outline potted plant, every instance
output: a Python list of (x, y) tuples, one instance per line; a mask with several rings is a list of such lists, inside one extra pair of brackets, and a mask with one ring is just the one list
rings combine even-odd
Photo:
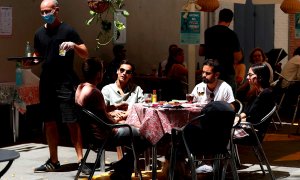
[[(127, 11), (122, 9), (124, 5), (123, 0), (88, 0), (88, 5), (90, 9), (90, 13), (91, 17), (86, 21), (86, 25), (90, 25), (94, 22), (99, 23), (100, 25), (100, 29), (96, 38), (97, 44), (96, 49), (100, 48), (100, 46), (106, 45), (110, 43), (113, 39), (114, 38), (118, 39), (120, 32), (120, 31), (125, 29), (125, 25), (121, 22), (119, 20), (115, 20), (108, 15), (110, 14), (114, 15), (113, 14), (120, 11), (122, 15), (127, 17), (129, 14)], [(111, 28), (113, 24), (115, 28)], [(113, 30), (115, 29), (116, 31), (114, 34)]]

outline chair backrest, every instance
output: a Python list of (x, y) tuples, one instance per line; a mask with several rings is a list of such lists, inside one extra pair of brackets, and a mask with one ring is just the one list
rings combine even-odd
[[(214, 154), (223, 153), (227, 151), (227, 146), (231, 137), (232, 133), (231, 132), (234, 120), (236, 114), (232, 108), (228, 103), (219, 101), (214, 101), (207, 104), (202, 111), (202, 115), (193, 120), (188, 124), (184, 127), (183, 131), (185, 139), (187, 139), (188, 143), (198, 143), (200, 148), (201, 149), (197, 148), (197, 153), (208, 154)], [(195, 135), (190, 131), (196, 130), (197, 137), (190, 137)]]
[(240, 114), (241, 113), (243, 109), (243, 105), (241, 101), (237, 99), (236, 98), (234, 102), (233, 103), (233, 104), (235, 108), (235, 112), (238, 114)]
[(261, 119), (259, 123), (253, 124), (252, 124), (255, 129), (258, 130), (257, 133), (259, 140), (262, 141), (267, 131), (269, 124), (270, 124), (273, 113), (275, 112), (277, 107), (276, 106), (275, 104), (272, 109), (271, 109), (269, 113), (268, 113)]
[(80, 106), (77, 106), (78, 119), (82, 133), (83, 139), (83, 143), (86, 144), (92, 144), (99, 143), (103, 142), (106, 138), (110, 136), (112, 132), (112, 129), (110, 125), (103, 121), (100, 117), (96, 115), (92, 112)]

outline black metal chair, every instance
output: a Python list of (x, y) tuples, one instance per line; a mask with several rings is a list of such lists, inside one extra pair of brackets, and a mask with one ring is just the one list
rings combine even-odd
[[(97, 154), (97, 156), (92, 169), (92, 173), (89, 175), (88, 179), (91, 180), (95, 171), (97, 164), (99, 161), (103, 153), (107, 147), (111, 147), (111, 142), (108, 142), (113, 135), (113, 129), (116, 128), (128, 128), (130, 131), (131, 143), (131, 147), (130, 147), (133, 153), (134, 159), (134, 167), (136, 176), (138, 175), (140, 180), (142, 179), (142, 174), (139, 168), (138, 163), (138, 159), (136, 154), (134, 138), (131, 126), (127, 124), (109, 124), (105, 122), (99, 117), (90, 111), (84, 108), (80, 107), (78, 107), (78, 113), (80, 125), (82, 132), (83, 135), (85, 135), (84, 140), (87, 140), (88, 147), (84, 155), (83, 159), (75, 177), (75, 180), (77, 180), (82, 170), (82, 168), (86, 163), (87, 158), (91, 150), (95, 151)], [(99, 137), (99, 130), (102, 131), (106, 131), (107, 135), (104, 139), (100, 138)]]
[[(277, 108), (275, 112), (276, 114), (276, 116), (279, 121), (280, 125), (282, 125), (281, 119), (279, 115), (279, 111), (281, 108), (283, 104), (283, 103), (287, 96), (293, 94), (293, 98), (295, 96), (297, 100), (296, 105), (292, 103), (287, 103), (290, 105), (295, 106), (295, 109), (292, 121), (290, 128), (290, 131), (294, 123), (296, 116), (295, 116), (297, 112), (297, 106), (299, 102), (297, 98), (300, 95), (297, 91), (295, 95), (294, 92), (296, 88), (297, 90), (300, 85), (300, 81), (298, 80), (290, 80), (281, 74), (277, 72), (274, 73), (277, 74), (279, 78), (275, 82), (275, 88), (280, 89), (281, 93), (281, 96), (277, 105)], [(281, 88), (281, 83), (283, 80), (287, 82), (287, 87), (283, 88)], [(298, 134), (298, 130), (297, 128), (297, 132)], [(290, 132), (289, 130), (289, 134), (290, 136)], [(272, 121), (274, 122), (273, 118)], [(277, 130), (276, 126), (275, 127)]]
[[(275, 112), (277, 107), (276, 108), (276, 104), (267, 115), (266, 115), (261, 119), (259, 123), (253, 124), (249, 122), (240, 122), (239, 126), (244, 128), (248, 134), (249, 135), (242, 138), (233, 139), (233, 144), (235, 145), (240, 145), (251, 146), (253, 149), (257, 159), (258, 159), (260, 167), (264, 175), (265, 175), (265, 171), (263, 167), (263, 161), (267, 167), (268, 170), (271, 177), (271, 179), (275, 179), (275, 176), (274, 176), (269, 163), (262, 146), (261, 144), (265, 136), (267, 129), (267, 128), (271, 121), (273, 113)], [(241, 165), (239, 155), (236, 147), (234, 149), (234, 151), (236, 159), (238, 165)]]
[[(183, 146), (187, 154), (192, 178), (193, 180), (197, 179), (195, 164), (196, 160), (209, 160), (213, 161), (213, 175), (214, 179), (225, 179), (225, 176), (228, 163), (230, 163), (234, 179), (239, 179), (235, 162), (232, 151), (233, 151), (233, 147), (231, 142), (233, 134), (232, 128), (233, 124), (236, 114), (233, 110), (231, 106), (227, 103), (219, 101), (215, 101), (208, 104), (202, 111), (203, 114), (193, 119), (185, 126), (181, 128), (176, 128), (172, 129), (172, 142), (170, 162), (169, 171), (169, 179), (172, 180), (174, 179), (174, 175), (176, 160), (176, 155), (179, 148)], [(222, 170), (222, 176), (220, 176), (220, 161), (224, 159), (224, 164)], [(197, 132), (194, 137), (193, 132)], [(203, 158), (194, 158), (197, 156)], [(192, 145), (200, 145), (196, 147)], [(212, 158), (204, 158), (206, 156)]]

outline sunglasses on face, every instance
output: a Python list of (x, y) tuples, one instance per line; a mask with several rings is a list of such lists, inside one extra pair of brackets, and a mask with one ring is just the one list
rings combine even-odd
[(125, 71), (125, 74), (129, 74), (127, 75), (133, 74), (132, 70), (126, 70), (122, 68), (119, 69), (120, 73), (124, 73)]

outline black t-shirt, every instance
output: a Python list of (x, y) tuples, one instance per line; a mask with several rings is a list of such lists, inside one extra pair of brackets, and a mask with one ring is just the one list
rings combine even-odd
[(215, 26), (208, 28), (205, 32), (205, 53), (206, 59), (218, 59), (221, 67), (222, 69), (221, 75), (234, 75), (235, 73), (233, 65), (234, 63), (234, 58), (233, 53), (236, 52), (240, 51), (240, 44), (237, 36), (235, 32), (230, 29), (226, 26), (220, 25), (215, 25)]
[(59, 56), (59, 46), (62, 42), (69, 41), (73, 42), (76, 44), (83, 44), (82, 40), (76, 31), (71, 27), (65, 23), (61, 23), (59, 26), (54, 29), (48, 29), (43, 26), (39, 28), (35, 34), (34, 41), (34, 49), (38, 52), (40, 56), (45, 57), (42, 67), (41, 81), (44, 80), (51, 80), (64, 82), (67, 81), (73, 81), (77, 78), (73, 70), (74, 50), (70, 50), (66, 52), (65, 56)]

